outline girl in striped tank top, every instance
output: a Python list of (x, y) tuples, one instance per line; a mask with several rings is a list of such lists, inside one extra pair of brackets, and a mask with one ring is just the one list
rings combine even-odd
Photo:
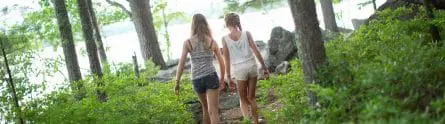
[[(219, 111), (218, 107), (219, 103), (219, 90), (224, 88), (224, 64), (222, 56), (219, 48), (216, 42), (213, 40), (209, 26), (204, 15), (200, 14), (196, 14), (193, 16), (192, 27), (192, 33), (190, 38), (185, 41), (184, 40), (182, 54), (179, 62), (176, 77), (176, 82), (175, 91), (177, 95), (179, 95), (180, 87), (180, 81), (182, 73), (184, 69), (185, 62), (188, 54), (190, 53), (191, 57), (191, 67), (193, 88), (197, 93), (202, 106), (203, 114), (203, 124), (219, 124)], [(216, 56), (220, 66), (220, 70), (221, 70), (219, 79), (214, 67), (213, 62), (213, 57)]]
[[(246, 31), (242, 31), (239, 15), (234, 13), (230, 13), (225, 16), (226, 27), (230, 30), (230, 34), (227, 35), (222, 38), (223, 50), (226, 66), (226, 70), (229, 81), (229, 87), (233, 90), (235, 85), (231, 79), (231, 71), (237, 81), (237, 87), (240, 98), (240, 106), (242, 114), (245, 118), (249, 118), (248, 109), (250, 104), (252, 119), (254, 124), (257, 124), (259, 120), (258, 121), (257, 106), (255, 96), (256, 87), (258, 74), (257, 65), (255, 58), (260, 62), (261, 66), (261, 70), (265, 77), (268, 78), (268, 71), (265, 66), (264, 61), (254, 42), (250, 32)], [(231, 69), (235, 69), (232, 72)]]

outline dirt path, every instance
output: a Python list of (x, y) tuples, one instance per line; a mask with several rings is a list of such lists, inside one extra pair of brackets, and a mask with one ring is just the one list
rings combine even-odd
[[(239, 105), (239, 97), (237, 94), (233, 95), (230, 94), (230, 92), (221, 92), (220, 97), (220, 108), (221, 124), (242, 124), (243, 118)], [(196, 101), (190, 104), (192, 105), (191, 110), (193, 112), (195, 120), (200, 124), (202, 123), (202, 111), (200, 103)], [(259, 105), (260, 109), (262, 109), (262, 105)], [(258, 98), (259, 94), (257, 94)], [(262, 118), (261, 115), (260, 118)]]

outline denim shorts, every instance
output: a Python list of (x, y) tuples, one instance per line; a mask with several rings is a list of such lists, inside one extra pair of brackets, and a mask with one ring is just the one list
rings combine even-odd
[(215, 72), (211, 74), (201, 78), (192, 80), (193, 85), (193, 89), (198, 93), (204, 93), (208, 90), (206, 89), (218, 89), (219, 87), (219, 80), (216, 72)]

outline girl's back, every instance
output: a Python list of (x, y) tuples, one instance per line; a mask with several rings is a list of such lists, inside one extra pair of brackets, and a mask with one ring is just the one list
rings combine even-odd
[(234, 40), (228, 35), (224, 36), (224, 40), (226, 41), (227, 47), (228, 47), (231, 61), (231, 64), (234, 65), (246, 62), (247, 61), (255, 60), (251, 50), (250, 45), (248, 41), (247, 33), (244, 31), (242, 31), (238, 40)]
[[(202, 42), (203, 41), (198, 41), (198, 39), (194, 39), (192, 42), (192, 40), (188, 40), (189, 47), (191, 48), (190, 52), (192, 69), (192, 79), (197, 79), (211, 74), (215, 72), (215, 68), (213, 64), (213, 57), (214, 55), (212, 50), (206, 46), (205, 42), (209, 42), (208, 41)], [(213, 42), (214, 41), (210, 42), (210, 46), (211, 46)]]

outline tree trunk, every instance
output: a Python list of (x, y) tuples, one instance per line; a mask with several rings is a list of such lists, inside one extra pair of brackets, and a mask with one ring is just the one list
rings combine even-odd
[(137, 57), (135, 53), (132, 57), (133, 60), (134, 70), (136, 78), (140, 78), (139, 65), (138, 67)]
[(372, 0), (374, 10), (377, 10), (376, 0)]
[[(432, 3), (431, 5), (431, 0), (423, 0), (424, 7), (427, 13), (428, 18), (431, 22), (435, 17), (434, 16), (434, 14), (431, 7)], [(432, 24), (430, 24), (430, 32), (432, 36), (433, 40), (433, 42), (437, 42), (442, 40), (441, 39), (439, 32), (438, 27)]]
[(129, 1), (132, 14), (131, 15), (132, 19), (133, 19), (137, 34), (139, 39), (140, 47), (144, 61), (148, 61), (149, 59), (153, 59), (151, 60), (157, 65), (162, 67), (160, 68), (165, 68), (165, 64), (156, 35), (156, 31), (154, 27), (153, 22), (152, 15), (150, 7), (150, 1), (148, 0), (127, 0)]
[[(95, 41), (93, 37), (93, 31), (92, 20), (89, 13), (88, 9), (87, 0), (77, 0), (78, 4), (79, 13), (81, 20), (83, 35), (85, 40), (90, 66), (91, 71), (93, 75), (98, 77), (101, 80), (102, 74), (101, 65), (99, 59), (96, 45)], [(98, 100), (102, 101), (106, 101), (106, 95), (104, 91), (97, 90), (97, 96)], [(101, 81), (99, 81), (97, 85), (100, 87), (104, 85), (102, 81)]]
[(106, 62), (107, 64), (107, 58), (105, 50), (100, 32), (99, 25), (98, 26), (96, 15), (93, 7), (92, 0), (87, 0), (88, 4), (88, 8), (93, 25), (94, 29), (94, 35), (96, 40), (98, 52), (99, 52), (100, 59), (103, 66)]
[[(319, 81), (316, 77), (316, 70), (322, 65), (326, 62), (326, 57), (324, 45), (322, 39), (321, 32), (319, 27), (319, 23), (317, 19), (315, 4), (313, 0), (288, 0), (293, 17), (295, 25), (296, 31), (299, 35), (300, 39), (300, 43), (297, 43), (298, 48), (299, 52), (299, 56), (301, 61), (304, 74), (304, 81), (309, 84), (315, 83)], [(315, 108), (317, 101), (316, 93), (308, 90), (309, 104)]]
[[(73, 84), (74, 82), (82, 80), (80, 69), (78, 62), (75, 46), (73, 38), (71, 26), (66, 8), (65, 0), (55, 0), (54, 2), (54, 6), (59, 27), (62, 44), (65, 60), (66, 65), (69, 77), (69, 80), (71, 84), (73, 91), (78, 90), (79, 90), (84, 86), (81, 84)], [(79, 100), (83, 98), (84, 98), (84, 94), (80, 93), (82, 94), (77, 94), (76, 99)]]
[(5, 50), (5, 46), (3, 44), (4, 41), (0, 41), (0, 43), (3, 59), (4, 57), (4, 60), (6, 71), (8, 75), (8, 82), (14, 102), (15, 110), (16, 113), (19, 117), (20, 124), (24, 124), (25, 123), (23, 117), (20, 106), (19, 105), (19, 101), (17, 96), (16, 89), (13, 82), (11, 70), (10, 70), (8, 61), (7, 56)]
[(170, 61), (171, 59), (171, 50), (170, 52), (171, 46), (170, 35), (168, 31), (168, 24), (167, 17), (165, 11), (166, 8), (165, 7), (162, 9), (163, 23), (165, 29), (164, 36), (166, 40), (167, 50), (167, 61)]
[(335, 15), (332, 2), (331, 0), (320, 0), (320, 3), (322, 8), (323, 18), (325, 26), (325, 29), (334, 32), (338, 32), (338, 29), (335, 18)]

